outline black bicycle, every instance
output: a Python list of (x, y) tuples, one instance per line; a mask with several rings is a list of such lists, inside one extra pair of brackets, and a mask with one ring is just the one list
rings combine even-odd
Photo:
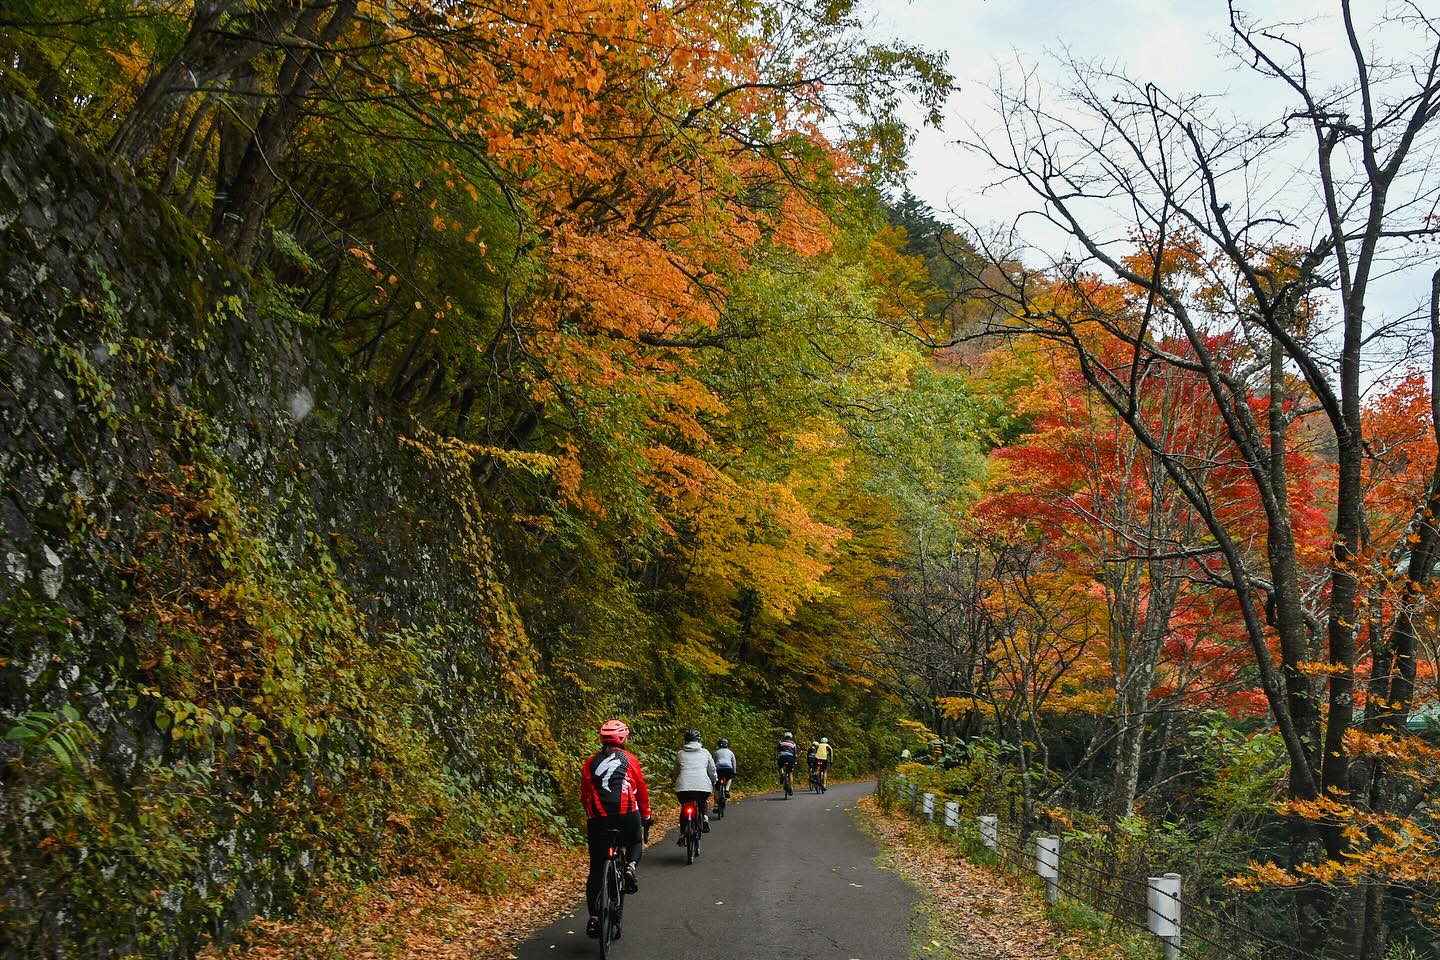
[(609, 957), (611, 942), (620, 939), (625, 891), (625, 857), (620, 830), (607, 831), (608, 855), (603, 878), (601, 895), (599, 949), (602, 960)]
[(698, 855), (702, 828), (698, 801), (686, 801), (681, 804), (680, 819), (681, 838), (686, 849), (686, 865), (692, 864)]
[(715, 793), (716, 801), (716, 815), (719, 819), (724, 817), (725, 809), (728, 796), (730, 782), (730, 778), (722, 778), (717, 781)]
[(781, 781), (785, 799), (789, 799), (793, 794), (793, 765), (784, 768), (781, 777)]
[(820, 769), (818, 763), (810, 768), (809, 777), (809, 785), (813, 793), (820, 794), (823, 788)]

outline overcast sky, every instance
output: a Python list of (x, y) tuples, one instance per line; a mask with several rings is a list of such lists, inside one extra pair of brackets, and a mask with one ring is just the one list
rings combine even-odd
[[(1174, 94), (1195, 93), (1217, 96), (1220, 108), (1254, 121), (1272, 120), (1292, 108), (1295, 101), (1279, 82), (1265, 80), (1236, 61), (1228, 51), (1229, 13), (1224, 0), (873, 0), (877, 33), (947, 52), (959, 88), (946, 107), (944, 129), (920, 128), (912, 148), (910, 188), (944, 216), (948, 211), (978, 224), (1011, 223), (1022, 210), (1035, 208), (1035, 199), (1019, 187), (992, 187), (997, 175), (982, 158), (954, 144), (970, 124), (993, 131), (994, 82), (998, 71), (1034, 66), (1052, 105), (1061, 91), (1063, 71), (1054, 63), (1056, 53), (1101, 62)], [(1283, 32), (1304, 43), (1314, 73), (1340, 81), (1353, 74), (1337, 0), (1241, 0), (1240, 9), (1254, 21), (1292, 24)], [(1370, 297), (1370, 319), (1406, 315), (1428, 303), (1430, 264), (1377, 281)], [(1426, 42), (1415, 31), (1371, 28), (1386, 7), (1396, 8), (1400, 0), (1355, 0), (1354, 11), (1362, 42), (1383, 57), (1396, 56)], [(1302, 177), (1279, 171), (1272, 181), (1294, 181), (1302, 193), (1276, 201), (1292, 207), (1316, 196), (1311, 148), (1298, 141), (1293, 157)], [(1027, 240), (1053, 255), (1064, 252), (1059, 231), (1044, 232), (1034, 220), (1020, 223)], [(1419, 0), (1419, 6), (1440, 14), (1440, 0)]]
[[(912, 189), (938, 210), (954, 209), (974, 220), (1010, 219), (1021, 197), (992, 192), (987, 196), (980, 192), (994, 177), (984, 164), (953, 144), (968, 122), (984, 125), (994, 99), (990, 92), (997, 70), (1020, 63), (1039, 65), (1041, 77), (1058, 78), (1051, 55), (1069, 50), (1073, 55), (1121, 67), (1136, 79), (1153, 82), (1169, 91), (1230, 95), (1237, 108), (1255, 113), (1279, 103), (1278, 91), (1265, 88), (1247, 71), (1237, 71), (1221, 43), (1229, 28), (1226, 0), (885, 0), (874, 0), (878, 32), (950, 54), (950, 68), (960, 86), (947, 107), (944, 130), (920, 129), (912, 151)], [(1318, 0), (1252, 0), (1242, 8), (1268, 21), (1315, 21), (1304, 29), (1309, 41), (1319, 49), (1343, 40), (1335, 4)]]

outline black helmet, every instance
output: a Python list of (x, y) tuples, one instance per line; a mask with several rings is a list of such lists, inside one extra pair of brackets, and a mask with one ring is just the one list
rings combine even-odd
[(721, 737), (718, 741), (718, 747), (723, 748), (728, 748), (729, 744), (728, 738)]
[(684, 738), (684, 742), (688, 744), (693, 742), (698, 743), (701, 741), (701, 735), (699, 731), (695, 729), (690, 729), (685, 732)]

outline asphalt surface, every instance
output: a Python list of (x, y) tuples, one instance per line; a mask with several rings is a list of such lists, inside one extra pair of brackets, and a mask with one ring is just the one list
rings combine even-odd
[[(626, 897), (622, 939), (612, 945), (612, 956), (640, 960), (821, 960), (907, 960), (911, 955), (910, 923), (917, 892), (899, 877), (876, 866), (877, 844), (854, 826), (847, 811), (874, 787), (873, 783), (837, 784), (821, 796), (799, 791), (788, 802), (776, 793), (730, 803), (723, 821), (712, 816), (712, 831), (704, 835), (698, 859), (687, 867), (673, 827), (657, 841), (659, 822), (639, 866), (640, 893)], [(577, 902), (574, 908), (514, 951), (520, 960), (599, 956), (597, 943), (585, 936), (584, 877), (577, 877)]]

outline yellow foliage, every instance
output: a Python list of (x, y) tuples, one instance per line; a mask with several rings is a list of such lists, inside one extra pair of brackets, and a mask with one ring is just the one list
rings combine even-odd
[(1284, 887), (1296, 885), (1300, 882), (1293, 874), (1270, 861), (1262, 862), (1250, 861), (1248, 865), (1251, 874), (1232, 877), (1228, 884), (1236, 889), (1252, 892), (1271, 886)]
[(1299, 671), (1308, 675), (1341, 676), (1347, 675), (1351, 672), (1349, 667), (1344, 664), (1331, 663), (1323, 661), (1300, 661), (1296, 666)]
[(729, 674), (733, 669), (733, 665), (711, 649), (700, 639), (690, 638), (670, 649), (670, 655), (691, 670), (699, 673), (717, 676)]
[(898, 727), (905, 733), (916, 739), (928, 742), (936, 738), (936, 734), (923, 723), (907, 718), (901, 718), (896, 721)]
[(587, 665), (596, 669), (603, 670), (612, 670), (631, 671), (635, 669), (634, 665), (629, 663), (601, 657), (590, 658), (586, 661)]
[(950, 719), (957, 719), (974, 710), (986, 710), (990, 705), (969, 697), (942, 697), (936, 699), (936, 705), (944, 716)]

